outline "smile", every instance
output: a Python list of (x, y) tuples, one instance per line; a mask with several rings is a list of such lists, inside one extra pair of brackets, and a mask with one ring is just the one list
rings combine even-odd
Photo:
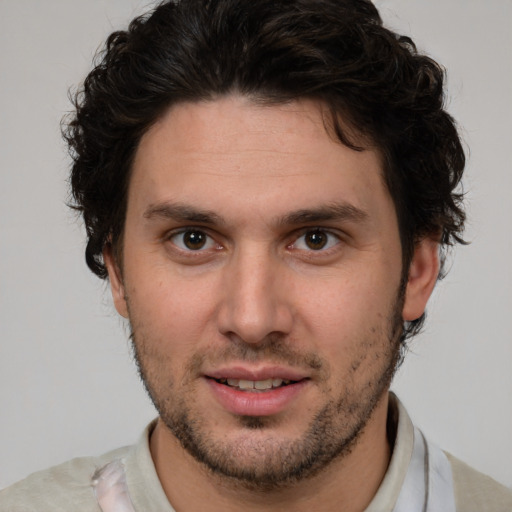
[(299, 377), (295, 380), (290, 378), (286, 379), (273, 376), (265, 378), (245, 379), (217, 375), (213, 378), (209, 377), (204, 380), (209, 386), (210, 391), (223, 410), (238, 416), (269, 416), (281, 413), (290, 407), (299, 397), (303, 395), (310, 386), (311, 380), (307, 378)]
[(222, 378), (217, 380), (221, 384), (223, 384), (235, 389), (252, 392), (264, 392), (272, 389), (276, 389), (290, 384), (292, 381), (287, 379), (273, 378), (255, 381), (251, 380), (226, 378)]

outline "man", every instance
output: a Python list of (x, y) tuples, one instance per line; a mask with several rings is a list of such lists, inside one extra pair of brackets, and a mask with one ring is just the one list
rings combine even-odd
[(187, 1), (165, 4), (109, 38), (103, 59), (87, 78), (66, 135), (74, 156), (71, 183), (77, 208), (83, 213), (88, 235), (87, 263), (98, 276), (109, 279), (117, 311), (130, 321), (134, 349), (141, 376), (160, 415), (135, 447), (118, 450), (95, 459), (79, 459), (28, 478), (1, 494), (0, 510), (135, 510), (139, 511), (200, 510), (511, 510), (512, 498), (507, 490), (428, 443), (412, 425), (402, 405), (387, 392), (407, 339), (420, 329), (426, 304), (440, 272), (439, 249), (461, 240), (464, 219), (458, 187), (464, 166), (464, 155), (453, 121), (443, 109), (443, 72), (435, 62), (417, 53), (412, 42), (383, 28), (373, 4), (363, 1)]

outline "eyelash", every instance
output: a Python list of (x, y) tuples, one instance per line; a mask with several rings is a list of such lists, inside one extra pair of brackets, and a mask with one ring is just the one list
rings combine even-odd
[[(165, 237), (165, 240), (170, 242), (182, 252), (193, 253), (200, 253), (213, 248), (212, 246), (216, 246), (216, 248), (221, 248), (220, 244), (216, 243), (213, 237), (210, 236), (204, 229), (198, 228), (185, 228), (171, 233)], [(185, 247), (185, 242), (181, 238), (181, 245), (172, 240), (178, 237), (186, 235), (187, 234), (195, 234), (200, 235), (205, 237), (205, 245), (207, 245), (206, 250), (203, 246), (199, 247), (195, 250), (189, 247)]]
[[(325, 229), (319, 228), (309, 228), (305, 230), (302, 230), (300, 235), (296, 238), (293, 243), (288, 246), (289, 247), (304, 251), (310, 253), (327, 253), (337, 245), (341, 242), (340, 237), (331, 231)], [(328, 238), (322, 246), (316, 249), (311, 247), (307, 248), (301, 247), (297, 247), (302, 239), (304, 239), (302, 246), (307, 244), (305, 237), (308, 236), (316, 236), (314, 235)]]
[[(321, 228), (313, 227), (304, 229), (295, 234), (292, 242), (286, 245), (287, 249), (304, 251), (305, 253), (320, 254), (330, 253), (341, 241), (340, 236), (327, 229)], [(222, 245), (216, 242), (214, 238), (208, 234), (206, 230), (202, 228), (197, 228), (189, 227), (171, 233), (165, 237), (165, 240), (171, 242), (180, 252), (198, 255), (212, 249), (222, 249)], [(199, 235), (197, 242), (201, 244), (201, 236), (205, 237), (204, 244), (199, 246), (195, 249), (185, 246), (186, 242), (182, 238), (178, 244), (175, 240), (178, 237), (188, 235)], [(318, 235), (320, 244), (323, 236), (325, 243), (316, 249), (309, 247), (304, 247), (307, 243), (305, 240), (301, 242), (308, 235), (312, 237)]]

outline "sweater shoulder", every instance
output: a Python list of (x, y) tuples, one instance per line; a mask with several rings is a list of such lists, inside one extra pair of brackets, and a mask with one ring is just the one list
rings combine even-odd
[(494, 480), (490, 477), (476, 470), (447, 452), (446, 455), (451, 465), (453, 478), (457, 512), (512, 512), (512, 490)]
[(96, 501), (92, 484), (92, 479), (95, 472), (109, 462), (113, 460), (123, 458), (130, 448), (126, 447), (114, 450), (98, 457), (86, 457), (76, 458), (55, 466), (32, 474), (20, 481), (0, 491), (0, 512), (68, 512), (72, 510), (76, 512), (101, 512)]

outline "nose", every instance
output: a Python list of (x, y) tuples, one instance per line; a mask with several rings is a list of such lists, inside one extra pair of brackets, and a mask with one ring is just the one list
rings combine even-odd
[(258, 344), (266, 340), (272, 335), (285, 335), (291, 332), (293, 321), (293, 313), (290, 297), (290, 283), (286, 283), (286, 271), (282, 266), (277, 258), (264, 249), (249, 249), (239, 252), (224, 269), (222, 301), (218, 313), (218, 327), (221, 333), (227, 337), (231, 338), (235, 337), (248, 344)]

